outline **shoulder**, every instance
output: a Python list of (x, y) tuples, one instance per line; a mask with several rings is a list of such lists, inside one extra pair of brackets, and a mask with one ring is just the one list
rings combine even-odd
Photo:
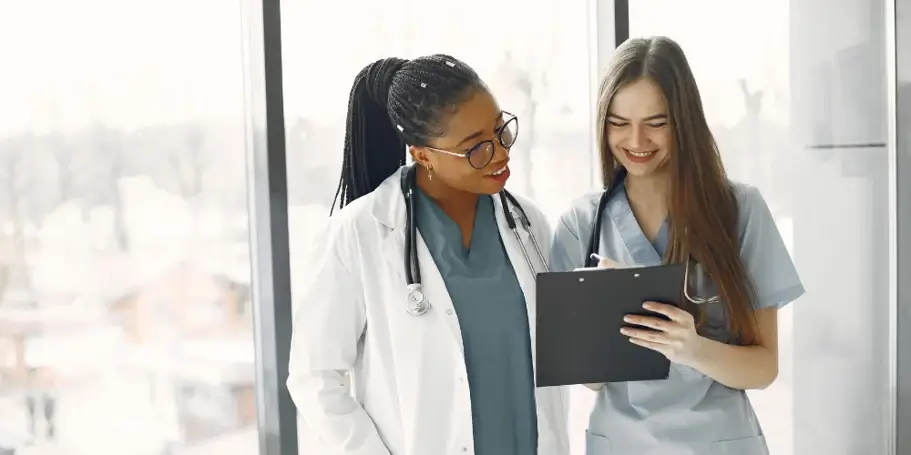
[(587, 193), (573, 200), (565, 211), (558, 217), (558, 229), (566, 229), (578, 235), (592, 225), (603, 191), (600, 190)]
[(748, 228), (749, 225), (764, 222), (772, 219), (772, 214), (770, 209), (759, 189), (753, 185), (737, 181), (730, 181), (738, 209), (738, 216), (741, 233)]
[(333, 214), (322, 221), (321, 234), (314, 239), (316, 249), (330, 249), (340, 258), (349, 260), (357, 256), (361, 250), (358, 245), (369, 239), (361, 239), (365, 235), (374, 231), (377, 222), (372, 209), (378, 194), (373, 192), (352, 202), (341, 209), (336, 209)]
[(337, 209), (325, 222), (325, 227), (326, 233), (335, 238), (339, 236), (346, 236), (357, 230), (358, 226), (373, 219), (371, 208), (376, 197), (376, 193), (370, 193), (352, 202), (341, 209)]
[(751, 206), (759, 202), (764, 204), (764, 200), (762, 195), (758, 188), (750, 184), (741, 181), (729, 180), (732, 190), (739, 207), (743, 208), (746, 207)]

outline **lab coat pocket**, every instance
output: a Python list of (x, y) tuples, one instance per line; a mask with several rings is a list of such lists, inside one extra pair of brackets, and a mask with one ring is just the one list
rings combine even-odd
[(586, 431), (585, 447), (586, 445), (585, 454), (588, 455), (603, 455), (610, 454), (612, 451), (611, 442), (609, 438), (593, 433), (587, 430)]
[(768, 455), (768, 448), (764, 437), (762, 436), (744, 438), (729, 440), (717, 441), (712, 444), (712, 449), (711, 453), (714, 455)]

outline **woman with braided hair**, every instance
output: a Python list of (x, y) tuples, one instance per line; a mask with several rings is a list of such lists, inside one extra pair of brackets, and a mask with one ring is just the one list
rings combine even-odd
[(506, 192), (509, 152), (518, 135), (518, 118), (501, 109), (491, 92), (471, 67), (448, 55), (433, 55), (410, 60), (390, 58), (371, 63), (356, 76), (349, 101), (342, 173), (336, 197), (338, 205), (317, 243), (314, 262), (297, 297), (301, 305), (296, 315), (287, 385), (303, 419), (318, 436), (327, 454), (390, 455), (433, 455), (474, 453), (480, 455), (563, 455), (568, 453), (566, 391), (561, 388), (535, 388), (534, 374), (535, 273), (547, 268), (547, 252), (541, 252), (536, 239), (550, 239), (550, 230), (544, 216), (532, 202)]

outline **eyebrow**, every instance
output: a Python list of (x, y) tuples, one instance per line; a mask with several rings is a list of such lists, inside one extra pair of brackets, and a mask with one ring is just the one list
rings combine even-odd
[(469, 141), (480, 137), (483, 133), (483, 131), (477, 131), (467, 136), (461, 141), (456, 145), (456, 148), (460, 147), (464, 144)]
[[(647, 117), (642, 120), (644, 121), (648, 121), (662, 119), (666, 119), (668, 118), (667, 114), (660, 113), (662, 114), (655, 114)], [(625, 121), (630, 121), (630, 119), (624, 117), (616, 114), (611, 113), (609, 116), (610, 117)]]
[[(460, 141), (456, 146), (456, 148), (460, 147), (467, 142), (480, 137), (484, 134), (484, 130), (479, 130), (467, 136)], [(495, 120), (494, 124), (497, 124), (503, 118), (504, 112), (500, 110), (500, 112)]]

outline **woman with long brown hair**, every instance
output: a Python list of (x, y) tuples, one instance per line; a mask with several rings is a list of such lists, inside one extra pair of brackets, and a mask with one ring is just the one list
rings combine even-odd
[(645, 301), (644, 308), (659, 317), (628, 315), (623, 333), (637, 345), (660, 352), (672, 361), (669, 379), (588, 386), (599, 393), (586, 434), (587, 455), (768, 454), (768, 448), (745, 390), (766, 388), (778, 374), (777, 310), (803, 294), (803, 287), (765, 201), (755, 187), (728, 180), (704, 114), (697, 85), (681, 47), (666, 37), (630, 39), (617, 49), (599, 91), (598, 132), (604, 190), (579, 199), (561, 217), (555, 232), (551, 269), (566, 270), (595, 265), (589, 257), (593, 253), (621, 266), (645, 266), (684, 262), (689, 265), (686, 299), (680, 307)]

